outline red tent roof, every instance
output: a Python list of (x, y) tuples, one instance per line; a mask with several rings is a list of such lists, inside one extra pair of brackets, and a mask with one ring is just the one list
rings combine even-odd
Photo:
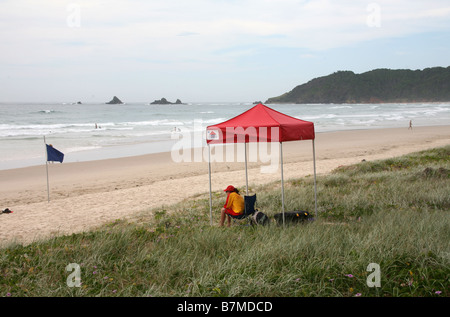
[(315, 138), (314, 125), (312, 122), (304, 121), (284, 114), (270, 108), (262, 104), (258, 104), (245, 112), (233, 118), (221, 123), (207, 127), (207, 143), (211, 144), (226, 143), (263, 142), (282, 142), (298, 140), (306, 140)]

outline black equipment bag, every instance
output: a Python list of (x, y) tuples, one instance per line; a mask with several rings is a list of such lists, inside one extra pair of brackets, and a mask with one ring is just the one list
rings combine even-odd
[[(306, 222), (310, 220), (312, 220), (312, 218), (311, 214), (307, 211), (289, 211), (291, 212), (286, 212), (284, 213), (285, 223), (301, 223)], [(279, 224), (283, 224), (283, 213), (279, 213), (274, 216), (274, 217), (277, 223)]]
[(251, 220), (253, 224), (260, 225), (265, 225), (269, 224), (269, 219), (267, 215), (257, 210), (251, 215)]

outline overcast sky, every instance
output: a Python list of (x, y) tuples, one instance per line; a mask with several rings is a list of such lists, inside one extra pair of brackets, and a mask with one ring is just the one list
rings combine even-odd
[(123, 102), (148, 102), (165, 97), (171, 102), (179, 98), (184, 102), (207, 101), (233, 101), (252, 102), (280, 95), (316, 77), (327, 75), (340, 70), (349, 70), (359, 73), (378, 68), (405, 69), (420, 69), (437, 66), (450, 67), (450, 0), (390, 0), (374, 1), (352, 0), (102, 0), (0, 0), (0, 102), (36, 101), (41, 102), (107, 102), (116, 94)]

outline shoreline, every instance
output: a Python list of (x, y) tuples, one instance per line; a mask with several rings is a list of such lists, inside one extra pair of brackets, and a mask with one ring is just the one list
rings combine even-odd
[[(173, 140), (169, 140), (150, 142), (145, 142), (96, 148), (83, 151), (65, 153), (64, 164), (95, 162), (107, 160), (111, 160), (138, 157), (165, 153), (169, 153), (171, 149), (179, 140), (171, 139)], [(45, 159), (43, 155), (42, 157), (30, 159), (22, 159), (19, 163), (15, 163), (9, 167), (2, 167), (0, 164), (0, 173), (6, 171), (45, 166)], [(386, 127), (373, 127), (369, 128), (358, 128), (331, 130), (321, 131), (322, 132), (315, 131), (316, 137), (321, 134), (326, 133), (351, 132), (379, 130), (396, 129), (398, 128)], [(445, 127), (448, 125), (433, 125), (431, 126), (414, 126), (414, 129), (422, 128)], [(123, 152), (128, 150), (127, 154), (118, 154), (119, 152)], [(4, 163), (10, 164), (11, 161), (5, 161)], [(198, 149), (193, 147), (193, 150)]]
[[(49, 164), (50, 202), (47, 202), (46, 171), (45, 165), (5, 170), (0, 170), (0, 209), (10, 208), (14, 213), (0, 215), (0, 237), (3, 244), (12, 242), (29, 243), (38, 238), (46, 238), (56, 235), (87, 231), (117, 219), (135, 218), (152, 208), (170, 205), (209, 191), (208, 168), (207, 161), (174, 163), (170, 151), (136, 156), (82, 162)], [(351, 130), (317, 133), (315, 142), (317, 174), (325, 174), (342, 165), (354, 164), (364, 160), (377, 160), (450, 144), (450, 125), (444, 126), (414, 127), (411, 131), (406, 128)], [(310, 141), (283, 142), (283, 167), (285, 180), (313, 175), (312, 146)], [(240, 187), (245, 187), (244, 163), (240, 161), (212, 163), (212, 191), (220, 191), (230, 184)], [(249, 160), (248, 168), (249, 186), (253, 186), (281, 180), (279, 167), (272, 173), (263, 173), (260, 166), (267, 166), (267, 163), (253, 162)]]

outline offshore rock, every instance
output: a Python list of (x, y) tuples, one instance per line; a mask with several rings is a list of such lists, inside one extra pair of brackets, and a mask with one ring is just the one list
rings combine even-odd
[(166, 104), (183, 104), (180, 99), (177, 99), (175, 103), (170, 102), (165, 98), (163, 98), (159, 100), (156, 100), (150, 103), (151, 104), (165, 105)]
[(115, 95), (111, 101), (106, 103), (107, 104), (123, 104), (123, 102), (117, 97)]

